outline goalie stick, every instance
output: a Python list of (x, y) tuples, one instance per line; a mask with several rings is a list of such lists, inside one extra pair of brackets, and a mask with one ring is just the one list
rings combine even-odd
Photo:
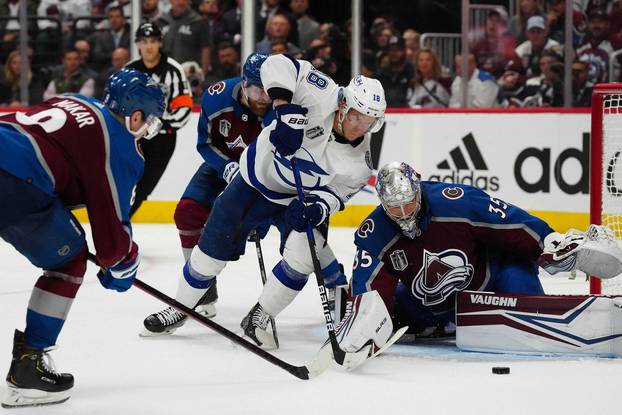
[[(136, 278), (133, 285), (179, 311), (203, 325), (208, 327), (263, 359), (279, 367), (300, 379), (306, 380), (314, 378), (318, 376), (330, 366), (330, 359), (319, 352), (311, 363), (303, 366), (296, 366), (282, 360), (232, 332), (206, 317), (198, 313), (170, 297)], [(100, 266), (94, 254), (89, 252), (88, 259), (98, 266)]]
[[(314, 271), (322, 304), (325, 323), (328, 333), (333, 355), (335, 362), (342, 366), (344, 365), (344, 361), (365, 359), (367, 355), (365, 351), (350, 353), (341, 349), (337, 340), (335, 332), (333, 319), (329, 308), (327, 290), (325, 286), (317, 253), (315, 239), (311, 225), (307, 223), (307, 228), (306, 232), (310, 253), (312, 259)], [(291, 163), (299, 201), (304, 205), (304, 196), (302, 184), (296, 158), (292, 156)]]
[[(252, 237), (254, 240), (256, 248), (261, 277), (263, 286), (265, 285), (267, 280), (263, 256), (259, 234), (257, 230), (253, 230)], [(279, 348), (279, 342), (274, 317), (270, 316), (269, 320), (272, 328), (273, 336), (275, 344), (277, 349)]]

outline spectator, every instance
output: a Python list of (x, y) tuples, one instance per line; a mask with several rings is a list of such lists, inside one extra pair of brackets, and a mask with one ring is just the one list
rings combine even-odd
[(516, 44), (515, 38), (510, 35), (505, 34), (507, 26), (505, 18), (498, 9), (494, 9), (489, 12), (486, 18), (484, 36), (478, 41), (474, 45), (471, 50), (475, 57), (477, 63), (477, 67), (491, 74), (496, 78), (502, 74), (508, 62), (517, 59), (515, 52)]
[[(500, 105), (499, 98), (499, 88), (493, 76), (489, 73), (477, 68), (474, 54), (469, 52), (468, 57), (468, 106), (474, 108), (486, 108), (497, 107)], [(461, 107), (462, 99), (462, 87), (463, 81), (461, 76), (456, 76), (451, 86), (451, 92), (450, 107), (455, 108)], [(455, 60), (455, 65), (458, 71), (462, 63), (461, 55), (456, 55)]]
[(381, 83), (384, 89), (388, 107), (408, 107), (408, 102), (407, 97), (409, 84), (414, 75), (414, 69), (412, 65), (406, 58), (406, 52), (403, 38), (395, 36), (389, 42), (387, 52), (387, 58), (388, 60), (386, 65), (381, 65), (376, 77)]
[(225, 39), (225, 30), (224, 25), (220, 20), (221, 15), (218, 0), (202, 0), (199, 10), (203, 19), (203, 25), (201, 29), (207, 38), (207, 47), (203, 48), (201, 59), (201, 65), (204, 72), (210, 72), (212, 69), (212, 63), (216, 57), (217, 52), (216, 47), (221, 41)]
[[(550, 38), (562, 44), (565, 43), (565, 0), (550, 0), (548, 11), (546, 17), (549, 28)], [(573, 37), (573, 47), (576, 48), (580, 43), (586, 28), (585, 14), (578, 10), (573, 10)]]
[(541, 75), (527, 80), (526, 87), (529, 92), (529, 96), (526, 100), (526, 106), (549, 107), (559, 107), (563, 106), (563, 87), (564, 67), (560, 56), (551, 50), (544, 51), (540, 59), (540, 69)]
[(191, 90), (193, 99), (193, 104), (196, 106), (201, 104), (202, 96), (205, 84), (205, 79), (204, 74), (198, 63), (194, 62), (183, 62), (182, 67), (190, 85)]
[[(71, 20), (76, 17), (91, 15), (91, 4), (90, 0), (41, 0), (37, 9), (37, 17), (51, 17), (60, 19), (63, 25), (63, 32), (68, 32), (70, 27)], [(40, 30), (51, 29), (56, 29), (58, 24), (56, 20), (46, 20), (42, 19), (37, 21), (38, 26)], [(88, 29), (91, 26), (89, 20), (81, 20), (76, 24), (76, 28), (82, 30)]]
[(528, 30), (527, 25), (529, 18), (536, 16), (543, 16), (542, 0), (519, 0), (519, 4), (518, 13), (510, 19), (508, 33), (516, 39), (518, 43), (526, 42), (527, 38), (526, 31)]
[(522, 65), (519, 61), (510, 61), (504, 73), (500, 78), (498, 82), (503, 96), (503, 106), (509, 108), (519, 108), (527, 106), (528, 101), (527, 100), (530, 95), (529, 91), (525, 84), (526, 80), (524, 67)]
[(74, 44), (74, 49), (78, 52), (79, 56), (80, 66), (83, 71), (90, 77), (97, 78), (97, 72), (90, 67), (91, 46), (88, 41), (84, 40), (77, 40)]
[(269, 54), (278, 54), (287, 53), (288, 49), (287, 41), (283, 40), (276, 40), (272, 42), (271, 47), (271, 53)]
[(371, 50), (378, 56), (378, 54), (386, 49), (391, 38), (395, 36), (394, 30), (388, 25), (387, 25), (380, 28), (373, 33), (372, 42), (370, 46)]
[(291, 29), (290, 22), (286, 15), (280, 13), (269, 16), (266, 29), (266, 37), (256, 45), (256, 52), (263, 54), (270, 54), (272, 42), (278, 40), (287, 41), (288, 51), (291, 54), (299, 53), (300, 49), (296, 46), (287, 40)]
[(313, 39), (315, 39), (319, 34), (319, 23), (307, 14), (309, 7), (309, 0), (290, 0), (290, 8), (295, 19), (296, 19), (298, 36), (299, 40), (298, 45), (302, 50), (306, 50)]
[(613, 51), (613, 47), (607, 38), (609, 26), (608, 17), (603, 9), (592, 9), (588, 19), (587, 33), (581, 44), (577, 49), (577, 55), (581, 61), (590, 63), (590, 70), (589, 81), (594, 84), (609, 81), (609, 67), (610, 55)]
[(418, 50), (415, 54), (416, 67), (412, 90), (408, 105), (414, 108), (444, 108), (448, 107), (450, 99), (449, 93), (445, 87), (440, 81), (442, 72), (441, 66), (437, 56), (434, 50), (429, 48), (424, 48)]
[[(236, 7), (229, 10), (222, 15), (221, 20), (224, 26), (225, 35), (229, 41), (231, 41), (235, 45), (239, 45), (241, 40), (241, 17), (242, 13), (241, 8), (241, 4), (243, 0), (236, 0)], [(259, 38), (264, 35), (262, 34)]]
[(46, 89), (43, 95), (43, 99), (46, 100), (64, 93), (77, 93), (89, 97), (94, 96), (94, 79), (87, 76), (80, 68), (79, 54), (75, 49), (71, 49), (64, 52), (63, 63), (63, 72), (51, 80)]
[(589, 65), (587, 62), (579, 61), (575, 61), (572, 65), (572, 76), (573, 98), (573, 107), (591, 107), (591, 100), (593, 85), (589, 80)]
[(163, 34), (163, 40), (162, 44), (163, 52), (178, 62), (193, 61), (200, 62), (205, 49), (209, 47), (209, 40), (207, 34), (202, 31), (203, 23), (200, 15), (190, 8), (190, 0), (171, 0), (171, 10), (155, 21), (160, 28)]
[(263, 39), (267, 33), (269, 22), (272, 17), (278, 14), (285, 16), (288, 20), (290, 29), (288, 33), (287, 41), (296, 45), (298, 45), (298, 36), (296, 19), (284, 7), (280, 5), (280, 0), (262, 0), (257, 14), (258, 20), (256, 30), (256, 39)]
[[(19, 16), (19, 8), (20, 0), (0, 0), (0, 16), (11, 17), (15, 19), (7, 20), (0, 20), (0, 34), (4, 33), (5, 31), (18, 33), (20, 29)], [(37, 15), (37, 2), (31, 1), (27, 3), (27, 14), (31, 16)], [(30, 32), (35, 31), (36, 23), (33, 21), (28, 23), (28, 28)]]
[[(19, 51), (17, 50), (10, 53), (3, 68), (0, 72), (0, 106), (18, 107), (22, 105), (21, 87), (20, 82), (22, 59)], [(43, 93), (43, 86), (40, 81), (40, 77), (34, 77), (30, 67), (28, 69), (28, 96), (29, 94), (28, 104), (36, 104), (41, 102)]]
[(122, 7), (116, 5), (108, 8), (107, 17), (109, 29), (105, 30), (101, 30), (94, 33), (88, 38), (88, 42), (92, 45), (91, 56), (91, 60), (94, 68), (98, 71), (106, 70), (111, 64), (111, 55), (114, 50), (120, 47), (130, 50), (130, 38), (129, 27), (127, 24)]
[(124, 48), (118, 48), (113, 51), (111, 58), (112, 65), (106, 70), (101, 73), (96, 79), (95, 96), (99, 98), (103, 96), (103, 92), (107, 81), (110, 76), (123, 68), (130, 60), (130, 54), (128, 50)]
[(237, 50), (231, 42), (225, 41), (218, 44), (218, 63), (210, 74), (206, 78), (207, 83), (211, 84), (221, 80), (239, 76), (241, 72), (240, 56)]
[(162, 12), (159, 6), (160, 0), (142, 0), (141, 5), (142, 12), (142, 16), (143, 20), (149, 22), (153, 22), (162, 16)]
[(325, 43), (320, 39), (316, 38), (311, 42), (305, 55), (304, 59), (310, 62), (317, 69), (327, 74), (332, 77), (337, 71), (337, 64), (331, 55), (332, 49), (330, 45)]
[(407, 29), (402, 33), (402, 38), (404, 39), (406, 51), (406, 56), (409, 61), (414, 65), (416, 65), (416, 60), (415, 56), (420, 46), (420, 34), (413, 29)]
[(530, 17), (526, 27), (527, 31), (527, 40), (519, 45), (515, 51), (521, 61), (523, 67), (526, 68), (526, 73), (527, 79), (540, 74), (539, 67), (539, 59), (543, 51), (560, 47), (559, 43), (552, 39), (548, 38), (548, 29), (544, 17), (538, 15)]

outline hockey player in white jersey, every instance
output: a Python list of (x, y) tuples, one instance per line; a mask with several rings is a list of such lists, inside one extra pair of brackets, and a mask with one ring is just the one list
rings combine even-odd
[[(273, 103), (277, 117), (243, 153), (240, 162), (240, 172), (217, 199), (198, 243), (184, 267), (175, 299), (192, 308), (229, 261), (238, 259), (244, 251), (246, 235), (263, 221), (284, 216), (290, 228), (283, 250), (283, 258), (273, 269), (258, 301), (241, 323), (244, 333), (263, 348), (275, 347), (273, 337), (266, 330), (269, 317), (277, 315), (291, 302), (304, 286), (313, 267), (304, 231), (309, 223), (314, 229), (320, 263), (323, 268), (334, 258), (326, 242), (327, 220), (331, 214), (343, 209), (346, 202), (366, 184), (371, 173), (370, 132), (378, 131), (383, 125), (386, 105), (383, 88), (377, 80), (356, 75), (347, 87), (340, 87), (308, 62), (294, 59), (286, 55), (274, 55), (267, 58), (261, 68), (261, 80)], [(296, 157), (306, 198), (304, 205), (297, 200), (297, 192), (291, 164), (291, 157)]]

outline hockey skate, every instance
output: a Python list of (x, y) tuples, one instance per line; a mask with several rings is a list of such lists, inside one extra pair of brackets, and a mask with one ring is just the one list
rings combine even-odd
[(55, 370), (52, 359), (48, 354), (49, 349), (39, 349), (26, 346), (24, 333), (15, 330), (11, 365), (6, 379), (8, 386), (8, 394), (3, 400), (1, 406), (7, 408), (38, 406), (62, 403), (69, 399), (70, 391), (74, 384), (74, 379), (72, 375), (67, 373), (59, 373)]
[(176, 310), (172, 307), (169, 307), (161, 311), (150, 315), (143, 321), (144, 329), (140, 334), (141, 337), (148, 337), (171, 334), (178, 328), (184, 325), (187, 319), (186, 315)]
[[(162, 335), (168, 335), (174, 333), (176, 329), (184, 325), (187, 319), (187, 316), (171, 307), (169, 307), (161, 311), (150, 315), (143, 321), (144, 329), (139, 335), (142, 337), (150, 337)], [(215, 304), (218, 298), (216, 282), (214, 282), (199, 301), (195, 309), (198, 313), (208, 318), (214, 317), (216, 314)]]
[(270, 319), (270, 315), (264, 311), (260, 304), (258, 302), (243, 319), (240, 325), (244, 332), (245, 336), (249, 338), (260, 347), (266, 350), (272, 350), (278, 348), (278, 347), (272, 334), (267, 331), (268, 323)]

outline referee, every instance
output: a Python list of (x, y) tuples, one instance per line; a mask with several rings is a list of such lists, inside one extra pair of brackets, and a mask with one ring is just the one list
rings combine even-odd
[(142, 203), (151, 194), (164, 172), (175, 149), (177, 130), (183, 127), (189, 120), (193, 105), (192, 96), (188, 81), (180, 64), (161, 52), (162, 33), (158, 26), (152, 23), (143, 23), (136, 32), (135, 38), (141, 57), (126, 66), (145, 73), (161, 85), (165, 92), (167, 108), (162, 117), (163, 126), (159, 134), (150, 140), (141, 140), (140, 144), (145, 160), (144, 173), (136, 188), (135, 198), (130, 210), (130, 217), (136, 212)]

